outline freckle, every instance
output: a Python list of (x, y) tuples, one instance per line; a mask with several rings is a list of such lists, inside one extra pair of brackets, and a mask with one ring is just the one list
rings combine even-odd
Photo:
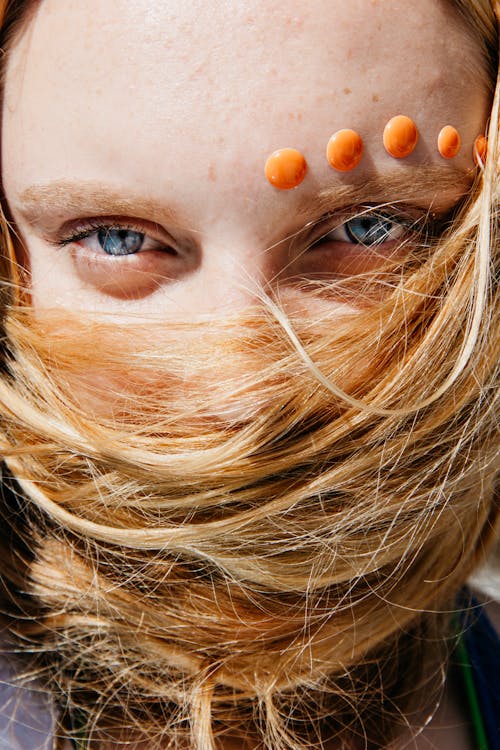
[(343, 90), (344, 94), (346, 94), (347, 95), (352, 93), (352, 89), (345, 87)]
[(375, 103), (379, 101), (379, 96), (377, 94), (373, 94), (372, 97), (372, 102)]
[(304, 23), (304, 18), (303, 18), (299, 16), (296, 16), (292, 17), (287, 17), (285, 20), (285, 25), (294, 27), (296, 29), (300, 29), (303, 27)]
[(217, 179), (214, 165), (210, 164), (208, 171), (208, 180), (212, 182), (216, 182)]

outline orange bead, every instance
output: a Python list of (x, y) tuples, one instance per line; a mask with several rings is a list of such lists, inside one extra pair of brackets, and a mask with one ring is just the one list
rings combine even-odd
[(358, 165), (362, 158), (363, 152), (363, 142), (360, 136), (356, 131), (349, 129), (342, 129), (333, 134), (330, 139), (327, 146), (327, 159), (329, 163), (334, 169), (344, 172), (352, 170)]
[(386, 151), (392, 156), (396, 158), (403, 158), (409, 156), (416, 147), (418, 139), (418, 131), (414, 122), (408, 117), (404, 115), (399, 115), (392, 118), (385, 127), (383, 135), (383, 141)]
[(461, 141), (459, 133), (453, 126), (448, 125), (442, 128), (438, 136), (438, 148), (439, 152), (443, 158), (450, 159), (457, 155), (461, 146)]
[(302, 153), (295, 149), (291, 148), (283, 148), (272, 153), (267, 160), (265, 166), (265, 175), (269, 182), (275, 187), (283, 190), (287, 190), (298, 186), (304, 179), (307, 169), (306, 161)]
[(474, 163), (478, 166), (483, 166), (486, 160), (488, 147), (488, 142), (486, 136), (480, 134), (475, 140), (473, 149), (473, 153)]

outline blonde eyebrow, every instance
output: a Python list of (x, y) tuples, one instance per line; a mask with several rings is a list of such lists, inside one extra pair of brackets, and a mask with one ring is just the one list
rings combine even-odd
[(179, 226), (183, 223), (180, 214), (163, 202), (139, 195), (125, 196), (114, 188), (92, 181), (79, 181), (57, 180), (51, 182), (31, 185), (18, 195), (16, 208), (26, 222), (32, 225), (38, 225), (45, 214), (74, 214), (79, 217), (94, 215), (126, 215), (136, 217), (147, 218), (154, 223), (166, 223)]
[(323, 213), (350, 205), (366, 203), (386, 204), (408, 204), (438, 213), (442, 213), (452, 208), (471, 191), (475, 175), (473, 170), (465, 171), (448, 165), (434, 166), (407, 166), (403, 169), (394, 170), (390, 172), (373, 174), (362, 181), (348, 183), (342, 182), (323, 188), (315, 196), (307, 196), (299, 203), (298, 212), (305, 215), (312, 213)]
[[(369, 202), (380, 203), (408, 203), (440, 213), (451, 208), (470, 191), (474, 175), (473, 171), (465, 171), (449, 166), (405, 166), (405, 168), (383, 173), (376, 173), (368, 177), (350, 175), (351, 182), (337, 178), (335, 183), (322, 188), (313, 194), (305, 193), (292, 208), (296, 218), (316, 216), (351, 205)], [(100, 215), (141, 217), (155, 223), (185, 228), (189, 227), (188, 221), (177, 211), (163, 202), (139, 195), (124, 196), (121, 192), (100, 182), (86, 181), (54, 180), (50, 182), (31, 185), (19, 194), (16, 207), (18, 212), (28, 224), (35, 226), (43, 223), (43, 218), (48, 216), (73, 214), (77, 217)]]

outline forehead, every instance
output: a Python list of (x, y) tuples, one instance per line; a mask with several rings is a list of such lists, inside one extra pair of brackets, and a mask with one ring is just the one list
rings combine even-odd
[[(230, 196), (236, 189), (251, 200), (262, 190), (262, 167), (267, 154), (280, 147), (292, 146), (305, 152), (312, 172), (320, 182), (334, 178), (323, 156), (328, 137), (339, 128), (356, 128), (364, 138), (367, 156), (357, 174), (387, 168), (388, 160), (380, 141), (386, 120), (398, 113), (409, 114), (418, 123), (421, 141), (417, 150), (407, 161), (390, 160), (392, 169), (403, 169), (413, 162), (438, 162), (434, 143), (440, 128), (449, 122), (459, 129), (465, 143), (471, 143), (484, 123), (488, 96), (469, 72), (479, 66), (479, 55), (456, 13), (445, 0), (421, 0), (415, 4), (389, 0), (308, 0), (249, 0), (245, 2), (118, 0), (44, 0), (11, 54), (7, 67), (4, 119), (4, 150), (14, 149), (21, 168), (8, 179), (32, 182), (75, 173), (81, 179), (115, 178), (149, 186), (150, 191), (174, 190), (180, 199), (192, 197), (201, 179), (227, 178), (220, 190)], [(464, 149), (453, 166), (471, 167), (470, 150)]]

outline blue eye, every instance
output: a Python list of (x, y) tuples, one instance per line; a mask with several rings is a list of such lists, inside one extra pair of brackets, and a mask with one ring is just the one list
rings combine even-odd
[(324, 234), (312, 244), (312, 248), (333, 243), (342, 243), (346, 245), (360, 246), (369, 248), (377, 247), (389, 243), (403, 240), (408, 233), (409, 225), (407, 220), (395, 216), (374, 211), (363, 211), (362, 213), (343, 222)]
[(138, 252), (143, 246), (145, 234), (143, 233), (128, 229), (101, 228), (97, 232), (97, 239), (103, 251), (109, 255), (118, 256), (130, 255)]
[(404, 228), (401, 222), (397, 222), (391, 217), (380, 214), (367, 214), (362, 216), (356, 217), (344, 223), (343, 227), (349, 240), (353, 243), (368, 246), (373, 246), (399, 239)]

